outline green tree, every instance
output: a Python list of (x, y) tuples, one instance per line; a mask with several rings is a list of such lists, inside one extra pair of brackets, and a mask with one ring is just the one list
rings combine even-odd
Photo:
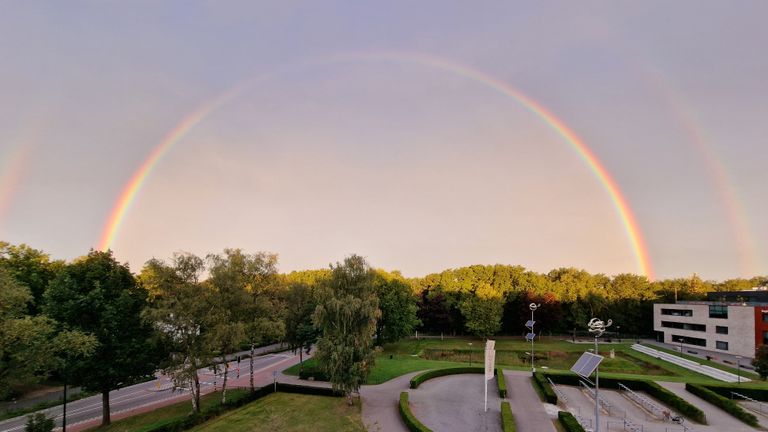
[(33, 415), (27, 416), (27, 422), (25, 426), (25, 432), (49, 432), (54, 431), (55, 425), (54, 419), (48, 417), (42, 413), (38, 413)]
[(32, 248), (24, 244), (14, 245), (4, 242), (0, 242), (0, 267), (6, 268), (11, 276), (16, 280), (29, 288), (32, 298), (28, 305), (29, 313), (34, 316), (41, 312), (44, 292), (48, 285), (55, 275), (57, 271), (63, 264), (59, 262), (51, 262), (49, 256), (43, 252)]
[(416, 299), (409, 284), (405, 281), (399, 273), (388, 273), (381, 270), (376, 270), (374, 282), (381, 312), (381, 317), (377, 320), (376, 333), (376, 344), (381, 345), (388, 342), (394, 342), (413, 333), (415, 329), (420, 323), (417, 317), (417, 310)]
[(768, 345), (761, 345), (756, 351), (755, 357), (752, 362), (752, 364), (763, 381), (768, 377)]
[(211, 297), (211, 291), (199, 280), (205, 268), (203, 260), (195, 255), (183, 253), (174, 255), (171, 266), (157, 259), (149, 260), (142, 270), (140, 278), (143, 284), (152, 294), (150, 308), (145, 312), (160, 334), (169, 354), (162, 366), (164, 372), (172, 378), (175, 387), (189, 388), (192, 403), (193, 413), (200, 413), (200, 385), (198, 370), (212, 364), (214, 353), (212, 348), (208, 343), (205, 332), (212, 322), (211, 313), (215, 306)]
[(331, 276), (323, 287), (319, 303), (314, 315), (314, 322), (324, 332), (319, 340), (316, 357), (319, 363), (329, 377), (334, 389), (345, 394), (352, 405), (352, 392), (358, 392), (361, 384), (365, 381), (374, 361), (372, 342), (376, 326), (376, 321), (380, 315), (373, 279), (374, 274), (363, 257), (352, 255), (345, 259), (343, 264), (338, 263), (331, 267)]
[(33, 299), (29, 289), (19, 283), (8, 274), (7, 270), (0, 268), (0, 399), (7, 398), (15, 389), (35, 383), (49, 376), (54, 370), (61, 369), (62, 362), (66, 355), (81, 356), (91, 354), (97, 342), (94, 337), (75, 331), (60, 331), (56, 322), (45, 316), (26, 316), (27, 306)]
[(501, 294), (486, 283), (479, 286), (472, 295), (468, 295), (460, 305), (460, 309), (465, 319), (465, 324), (466, 328), (470, 333), (480, 337), (487, 338), (497, 333), (500, 329), (503, 312), (503, 300)]
[(101, 392), (103, 408), (102, 425), (110, 424), (109, 392), (135, 380), (152, 374), (156, 368), (155, 348), (151, 343), (152, 327), (140, 317), (147, 303), (147, 292), (137, 284), (127, 265), (118, 263), (112, 255), (111, 251), (103, 252), (92, 250), (89, 254), (64, 267), (52, 281), (45, 295), (45, 313), (64, 325), (94, 335), (99, 344), (92, 355), (75, 363), (69, 371), (75, 380), (86, 388)]
[(298, 351), (300, 358), (300, 371), (303, 371), (303, 352), (309, 353), (311, 347), (317, 340), (320, 334), (319, 330), (313, 323), (312, 317), (317, 305), (317, 302), (312, 287), (304, 283), (297, 282), (290, 285), (286, 298), (285, 333), (285, 340), (294, 353)]

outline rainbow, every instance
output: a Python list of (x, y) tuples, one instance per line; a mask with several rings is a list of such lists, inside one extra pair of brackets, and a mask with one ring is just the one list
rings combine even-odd
[(745, 279), (758, 274), (758, 264), (760, 257), (750, 235), (750, 224), (747, 215), (725, 167), (716, 153), (710, 141), (694, 118), (693, 109), (686, 107), (683, 100), (659, 71), (646, 65), (642, 70), (651, 86), (667, 106), (668, 110), (676, 119), (681, 128), (688, 137), (688, 142), (694, 146), (708, 170), (716, 191), (723, 205), (733, 238), (736, 243), (740, 257), (741, 274)]
[(21, 140), (9, 154), (3, 156), (4, 163), (0, 167), (0, 217), (5, 215), (10, 205), (11, 200), (23, 175), (24, 169), (33, 145), (31, 140)]
[[(635, 256), (639, 272), (653, 280), (653, 272), (647, 248), (636, 219), (618, 185), (596, 156), (581, 138), (562, 121), (538, 102), (506, 83), (481, 71), (437, 57), (421, 54), (394, 52), (384, 53), (346, 54), (333, 57), (329, 62), (358, 61), (364, 60), (375, 61), (387, 61), (416, 64), (452, 73), (484, 85), (517, 102), (540, 119), (562, 137), (577, 153), (589, 167), (608, 194), (621, 221)], [(98, 249), (105, 250), (111, 247), (127, 212), (147, 178), (164, 155), (194, 127), (223, 104), (235, 97), (243, 90), (249, 87), (253, 80), (249, 80), (210, 102), (203, 105), (186, 117), (163, 138), (133, 175), (123, 189), (112, 210), (103, 230)]]

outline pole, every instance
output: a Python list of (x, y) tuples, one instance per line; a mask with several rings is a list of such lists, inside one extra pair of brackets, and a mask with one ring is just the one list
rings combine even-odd
[(741, 356), (737, 356), (737, 368), (738, 380), (737, 384), (740, 384), (741, 381), (740, 376), (740, 364)]
[(66, 432), (66, 419), (67, 397), (67, 386), (66, 373), (65, 371), (64, 378), (64, 398), (63, 407), (62, 428), (62, 432)]
[[(534, 339), (532, 336), (531, 341), (531, 360), (532, 372), (535, 373), (535, 369), (534, 362), (535, 358), (534, 345)], [(535, 309), (531, 307), (531, 319), (532, 323), (531, 328), (531, 333), (534, 333), (534, 329), (533, 329), (535, 325), (534, 322), (534, 313)]]
[[(595, 371), (595, 426), (594, 431), (599, 432), (599, 389), (599, 364)], [(595, 354), (598, 355), (598, 339), (596, 335), (595, 340)]]
[(485, 397), (484, 408), (484, 412), (487, 412), (487, 408), (488, 392), (488, 380), (485, 376), (485, 374), (483, 374), (484, 379), (485, 383)]

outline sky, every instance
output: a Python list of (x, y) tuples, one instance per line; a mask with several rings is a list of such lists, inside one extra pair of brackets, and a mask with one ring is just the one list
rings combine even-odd
[(403, 2), (181, 1), (8, 1), (0, 20), (0, 240), (28, 244), (63, 259), (72, 259), (94, 248), (109, 248), (136, 272), (152, 257), (167, 259), (180, 250), (203, 255), (230, 247), (278, 253), (281, 271), (326, 267), (352, 253), (364, 255), (372, 265), (414, 277), (471, 264), (512, 264), (543, 272), (564, 266), (610, 275), (634, 272), (658, 279), (696, 275), (715, 280), (768, 274), (768, 141), (768, 25), (768, 1), (571, 1)]

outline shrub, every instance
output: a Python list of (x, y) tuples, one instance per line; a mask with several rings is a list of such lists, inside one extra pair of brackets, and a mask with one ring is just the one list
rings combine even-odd
[(483, 367), (456, 367), (454, 368), (450, 368), (430, 370), (413, 377), (410, 381), (410, 389), (417, 389), (419, 385), (428, 380), (437, 377), (455, 374), (484, 373), (485, 371)]
[(501, 412), (502, 432), (516, 432), (516, 427), (514, 417), (511, 411), (510, 404), (506, 401), (501, 402)]
[(726, 398), (730, 399), (732, 396), (731, 392), (735, 392), (753, 399), (760, 401), (768, 401), (768, 388), (753, 388), (742, 385), (735, 386), (731, 385), (712, 384), (702, 385), (702, 386)]
[(55, 426), (54, 420), (41, 413), (36, 413), (38, 414), (31, 415), (27, 417), (27, 422), (25, 426), (25, 432), (50, 432), (54, 430)]
[(717, 406), (747, 424), (756, 427), (758, 426), (758, 420), (755, 415), (746, 411), (739, 405), (735, 402), (720, 395), (711, 390), (699, 385), (687, 383), (686, 386), (686, 390)]
[(329, 380), (325, 372), (315, 365), (305, 365), (299, 373), (299, 378), (305, 380), (312, 378), (316, 381), (329, 381)]
[(557, 405), (558, 401), (557, 395), (547, 379), (548, 374), (545, 376), (542, 372), (537, 372), (533, 374), (534, 381), (539, 388), (542, 392), (546, 401), (546, 402)]
[(503, 399), (507, 397), (507, 391), (505, 378), (503, 372), (504, 371), (499, 371), (498, 367), (495, 371), (499, 393), (499, 397)]
[(569, 412), (563, 411), (558, 411), (558, 419), (566, 432), (586, 432), (583, 428), (578, 422), (576, 418)]
[(411, 412), (409, 404), (409, 396), (408, 392), (401, 392), (400, 397), (399, 406), (399, 410), (401, 417), (403, 421), (411, 432), (431, 432), (431, 430), (421, 423)]

